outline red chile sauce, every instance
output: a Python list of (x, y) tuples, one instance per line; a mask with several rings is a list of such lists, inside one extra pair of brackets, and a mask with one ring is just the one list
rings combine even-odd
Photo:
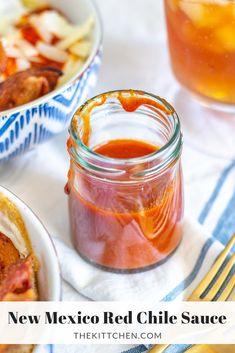
[[(166, 171), (163, 175), (135, 185), (108, 182), (101, 178), (93, 178), (90, 174), (79, 171), (79, 168), (73, 168), (73, 161), (68, 175), (69, 178), (66, 191), (69, 195), (69, 206), (72, 237), (73, 243), (80, 254), (91, 262), (116, 270), (137, 270), (151, 266), (164, 259), (175, 250), (181, 239), (181, 228), (180, 223), (183, 211), (182, 201), (181, 175), (179, 170), (176, 177), (172, 179), (172, 174), (171, 170)], [(104, 156), (119, 159), (126, 159), (146, 156), (157, 151), (158, 147), (143, 141), (122, 139), (108, 141), (92, 150), (97, 153)], [(154, 101), (140, 99), (134, 96), (130, 98), (117, 97), (126, 111), (135, 111), (140, 105), (148, 103), (156, 105)], [(90, 131), (89, 110), (83, 119), (85, 144), (88, 144)], [(69, 150), (73, 143), (70, 138), (68, 145)], [(105, 97), (98, 105), (103, 104)]]

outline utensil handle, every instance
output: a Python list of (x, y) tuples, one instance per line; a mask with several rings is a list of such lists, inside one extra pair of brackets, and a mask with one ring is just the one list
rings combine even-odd
[(147, 352), (150, 353), (163, 353), (168, 346), (169, 348), (169, 345), (155, 345)]

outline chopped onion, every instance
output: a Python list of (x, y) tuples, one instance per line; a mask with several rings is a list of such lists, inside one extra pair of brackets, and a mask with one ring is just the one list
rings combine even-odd
[(41, 23), (47, 30), (48, 31), (57, 37), (61, 39), (67, 37), (71, 30), (71, 24), (62, 16), (57, 12), (52, 10), (48, 11), (44, 11), (44, 12), (40, 14), (40, 19)]
[[(4, 5), (4, 9), (6, 16), (2, 18), (0, 25), (0, 30), (1, 40), (7, 57), (16, 59), (17, 71), (23, 71), (33, 66), (33, 63), (44, 63), (44, 58), (55, 62), (63, 64), (63, 69), (66, 73), (60, 79), (60, 84), (69, 81), (80, 69), (83, 65), (85, 60), (90, 54), (92, 45), (90, 40), (92, 28), (94, 24), (94, 19), (91, 15), (82, 25), (75, 25), (69, 22), (65, 17), (55, 10), (44, 10), (39, 13), (30, 13), (27, 8), (22, 8), (23, 13), (27, 12), (29, 16), (22, 20), (22, 24), (29, 23), (37, 33), (40, 38), (38, 42), (34, 45), (29, 42), (23, 37), (23, 32), (15, 25), (20, 20), (18, 15), (17, 21), (13, 22), (13, 16), (15, 20), (17, 15), (11, 16), (8, 6)], [(29, 8), (36, 8), (42, 4), (46, 0), (9, 0), (5, 1), (1, 0), (5, 3), (11, 2), (20, 1)], [(57, 44), (52, 44), (55, 37), (58, 38)], [(0, 5), (0, 16), (1, 10), (2, 5)]]
[(13, 46), (7, 46), (6, 48), (5, 46), (5, 51), (7, 56), (11, 58), (21, 58), (22, 56), (22, 55), (21, 51), (17, 48)]
[(78, 42), (72, 45), (69, 49), (70, 52), (75, 55), (80, 57), (84, 58), (88, 57), (91, 51), (91, 42), (86, 40), (87, 41)]
[(41, 22), (40, 17), (40, 15), (34, 15), (29, 17), (29, 21), (30, 23), (41, 38), (44, 42), (49, 43), (52, 41), (53, 37), (53, 35), (45, 28)]
[(88, 35), (89, 34), (94, 23), (94, 19), (93, 17), (89, 17), (88, 19), (83, 25), (79, 26), (75, 26), (71, 27), (71, 30), (65, 39), (64, 39), (59, 42), (58, 41), (57, 47), (60, 49), (66, 50), (67, 49), (76, 42), (82, 39)]
[(29, 58), (32, 56), (37, 56), (38, 52), (35, 47), (25, 40), (20, 38), (21, 37), (12, 38), (14, 37), (5, 37), (3, 40), (3, 44), (7, 55), (8, 57), (17, 58)]
[(4, 46), (15, 46), (17, 43), (20, 38), (21, 40), (21, 34), (18, 30), (17, 32), (12, 26), (12, 28), (6, 35), (1, 38), (1, 40)]
[(40, 57), (34, 56), (36, 57), (30, 57), (27, 59), (31, 62), (36, 63), (42, 63), (42, 59)]
[(61, 50), (56, 47), (42, 42), (38, 42), (36, 46), (37, 49), (40, 54), (46, 58), (57, 62), (62, 63), (66, 62), (68, 58), (68, 53), (64, 52), (66, 51)]
[(66, 83), (67, 82), (78, 73), (82, 66), (83, 66), (84, 62), (73, 55), (69, 55), (69, 57), (63, 69), (64, 75), (62, 75), (59, 79), (58, 85), (60, 86)]
[(17, 0), (0, 0), (0, 14), (1, 20), (0, 22), (1, 34), (7, 34), (9, 29), (11, 26), (13, 27), (20, 17), (25, 14), (26, 10), (22, 5), (21, 1)]
[(28, 58), (32, 56), (37, 56), (38, 54), (38, 52), (34, 46), (27, 41), (23, 39), (18, 39), (17, 42), (17, 46), (23, 54), (25, 56)]
[(11, 21), (10, 23), (10, 19), (6, 18), (1, 18), (0, 25), (0, 35), (3, 36), (7, 35), (9, 32), (13, 30), (13, 27)]
[(23, 58), (18, 58), (16, 61), (17, 67), (19, 72), (20, 71), (21, 71), (29, 69), (31, 66), (28, 60), (27, 60)]

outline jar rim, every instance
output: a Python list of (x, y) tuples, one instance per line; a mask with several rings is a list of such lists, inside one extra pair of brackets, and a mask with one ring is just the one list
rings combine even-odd
[[(95, 96), (87, 101), (82, 105), (78, 109), (74, 114), (70, 126), (70, 134), (76, 145), (78, 145), (85, 154), (87, 156), (94, 157), (97, 161), (104, 162), (115, 165), (131, 165), (141, 163), (145, 163), (159, 157), (162, 157), (166, 152), (172, 145), (176, 144), (177, 151), (176, 156), (179, 156), (181, 152), (182, 143), (181, 126), (179, 118), (174, 108), (164, 99), (159, 96), (140, 90), (130, 90), (127, 89), (123, 90), (115, 90), (106, 92)], [(94, 102), (99, 100), (106, 96), (107, 98), (112, 97), (117, 97), (118, 94), (133, 94), (146, 97), (153, 101), (159, 103), (159, 110), (161, 107), (166, 110), (168, 116), (173, 119), (174, 126), (173, 127), (174, 130), (169, 139), (162, 147), (150, 154), (143, 156), (132, 158), (125, 159), (117, 158), (110, 157), (102, 155), (96, 152), (83, 143), (82, 139), (79, 137), (75, 128), (75, 119), (81, 115), (86, 108)]]

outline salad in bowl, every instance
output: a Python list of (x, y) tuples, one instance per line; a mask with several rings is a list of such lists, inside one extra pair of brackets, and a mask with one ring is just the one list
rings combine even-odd
[(49, 138), (66, 128), (75, 109), (87, 97), (90, 87), (95, 83), (101, 59), (101, 25), (99, 16), (96, 9), (90, 0), (58, 0), (10, 0), (0, 4), (0, 141), (0, 160), (5, 160), (20, 154)]

